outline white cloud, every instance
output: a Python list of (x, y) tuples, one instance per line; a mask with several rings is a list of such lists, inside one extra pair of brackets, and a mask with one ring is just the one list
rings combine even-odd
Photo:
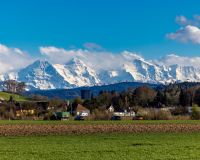
[(57, 48), (53, 46), (50, 46), (46, 47), (40, 47), (40, 51), (41, 53), (45, 58), (46, 59), (52, 63), (62, 63), (62, 64), (66, 63), (72, 59), (75, 58), (79, 58), (87, 64), (91, 66), (91, 67), (95, 67), (97, 69), (113, 69), (122, 67), (124, 63), (130, 62), (139, 57), (141, 58), (143, 58), (138, 55), (132, 52), (129, 52), (125, 51), (121, 53), (115, 53), (103, 51), (93, 51), (80, 49), (74, 50), (66, 50), (62, 48)]
[(172, 39), (170, 40), (175, 40), (186, 43), (189, 42), (191, 42), (195, 44), (200, 44), (200, 29), (198, 27), (189, 25), (184, 27), (183, 27), (179, 29), (179, 30), (174, 33), (167, 34), (167, 38)]
[(53, 46), (49, 46), (45, 47), (40, 47), (39, 50), (40, 48), (40, 52), (44, 57), (44, 58), (53, 63), (65, 63), (72, 59), (72, 58), (85, 56), (86, 54), (87, 56), (88, 52), (89, 51), (80, 49), (76, 50), (74, 49), (70, 50), (66, 50), (62, 48), (57, 48)]
[(85, 62), (88, 65), (98, 70), (99, 69), (118, 69), (123, 67), (123, 64), (131, 64), (135, 59), (139, 59), (143, 61), (150, 62), (161, 65), (165, 65), (168, 66), (178, 64), (176, 65), (185, 66), (190, 66), (199, 67), (200, 69), (200, 57), (195, 57), (179, 56), (175, 54), (171, 54), (163, 57), (159, 59), (151, 60), (144, 60), (146, 59), (139, 54), (134, 52), (132, 52), (124, 51), (120, 53), (116, 53), (100, 51), (96, 52), (85, 50), (77, 49), (79, 50), (66, 50), (62, 48), (58, 48), (51, 46), (53, 47), (41, 47), (40, 50), (47, 60), (54, 64), (57, 63), (66, 63), (72, 59), (73, 58), (78, 58)]
[(5, 45), (1, 44), (0, 45), (0, 72), (1, 74), (4, 73), (14, 70), (16, 70), (25, 66), (31, 63), (32, 63), (33, 58), (30, 58), (30, 56), (21, 50), (17, 48), (10, 48)]
[(183, 56), (179, 56), (175, 54), (171, 54), (167, 55), (161, 58), (162, 59), (154, 60), (155, 63), (162, 65), (170, 66), (171, 65), (189, 66), (200, 67), (200, 57), (191, 57)]
[[(72, 49), (68, 50), (63, 48), (58, 48), (54, 46), (48, 46), (46, 47), (40, 47), (41, 59), (44, 58), (53, 64), (63, 64), (68, 62), (73, 58), (78, 58), (85, 62), (88, 65), (98, 70), (99, 69), (109, 69), (113, 70), (124, 67), (123, 66), (123, 64), (131, 64), (132, 61), (136, 59), (141, 59), (139, 60), (145, 61), (145, 60), (142, 56), (137, 53), (133, 52), (124, 51), (120, 53), (116, 53), (103, 51), (95, 51), (80, 49)], [(17, 48), (11, 48), (4, 45), (0, 44), (0, 74), (15, 70), (22, 68), (31, 63), (35, 60), (35, 59), (28, 54), (21, 50)], [(149, 60), (149, 62), (153, 62), (157, 64), (170, 66), (171, 65), (177, 64), (183, 66), (189, 66), (200, 67), (200, 57), (188, 57), (178, 56), (174, 54), (172, 54), (164, 57), (160, 59), (153, 60), (153, 61)]]
[(181, 27), (175, 32), (167, 34), (166, 37), (169, 39), (178, 41), (183, 43), (187, 43), (188, 42), (196, 44), (200, 44), (200, 15), (193, 15), (193, 18), (189, 19), (186, 17), (182, 15), (180, 16), (176, 16), (176, 23), (180, 25)]

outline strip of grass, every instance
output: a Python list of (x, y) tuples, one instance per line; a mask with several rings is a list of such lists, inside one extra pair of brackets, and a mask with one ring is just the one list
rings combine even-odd
[(78, 159), (83, 160), (87, 159), (88, 160), (114, 160), (112, 159), (119, 160), (125, 159), (128, 160), (144, 160), (148, 159), (155, 160), (165, 160), (170, 159), (174, 160), (185, 159), (195, 160), (200, 158), (200, 153), (199, 151), (200, 147), (199, 143), (200, 139), (200, 135), (196, 133), (188, 134), (178, 134), (167, 133), (163, 134), (114, 134), (80, 135), (56, 136), (44, 136), (22, 137), (0, 137), (0, 156), (2, 160), (8, 160), (13, 159), (17, 160), (34, 159), (41, 160), (45, 159), (52, 160), (56, 159), (63, 160), (76, 160)]
[(0, 123), (1, 125), (6, 124), (67, 124), (83, 124), (81, 125), (88, 124), (94, 125), (99, 124), (200, 124), (200, 120), (131, 120), (113, 121), (109, 120), (105, 121), (74, 121), (72, 118), (71, 120), (61, 121), (53, 121), (35, 120), (0, 120)]
[(8, 101), (11, 95), (13, 97), (15, 101), (26, 101), (29, 99), (25, 97), (20, 95), (10, 93), (4, 92), (0, 92), (0, 97)]

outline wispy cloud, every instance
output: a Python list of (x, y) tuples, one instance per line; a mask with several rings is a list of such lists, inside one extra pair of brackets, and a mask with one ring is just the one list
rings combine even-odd
[(104, 48), (102, 46), (96, 43), (92, 42), (86, 42), (88, 43), (84, 43), (83, 45), (86, 49), (91, 50), (101, 50)]
[(200, 15), (194, 15), (192, 19), (188, 19), (188, 18), (182, 15), (178, 16), (176, 16), (176, 20), (175, 18), (176, 23), (182, 26), (192, 25), (193, 26), (199, 26), (200, 24)]
[(159, 59), (153, 61), (156, 63), (162, 65), (169, 66), (174, 65), (185, 66), (189, 66), (200, 67), (199, 61), (200, 63), (200, 57), (193, 57), (181, 56), (174, 54), (170, 54), (168, 55), (167, 55)]

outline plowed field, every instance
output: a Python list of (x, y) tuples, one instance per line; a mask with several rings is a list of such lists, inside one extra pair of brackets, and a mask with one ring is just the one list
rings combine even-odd
[(87, 134), (106, 133), (183, 133), (200, 132), (200, 124), (83, 124), (31, 124), (1, 124), (0, 127), (0, 136), (16, 136), (37, 135), (55, 135), (76, 134)]

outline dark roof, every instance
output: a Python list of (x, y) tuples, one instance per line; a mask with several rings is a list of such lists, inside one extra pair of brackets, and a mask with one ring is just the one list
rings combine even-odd
[(117, 107), (113, 109), (115, 110), (113, 111), (118, 112), (124, 112), (124, 109)]

